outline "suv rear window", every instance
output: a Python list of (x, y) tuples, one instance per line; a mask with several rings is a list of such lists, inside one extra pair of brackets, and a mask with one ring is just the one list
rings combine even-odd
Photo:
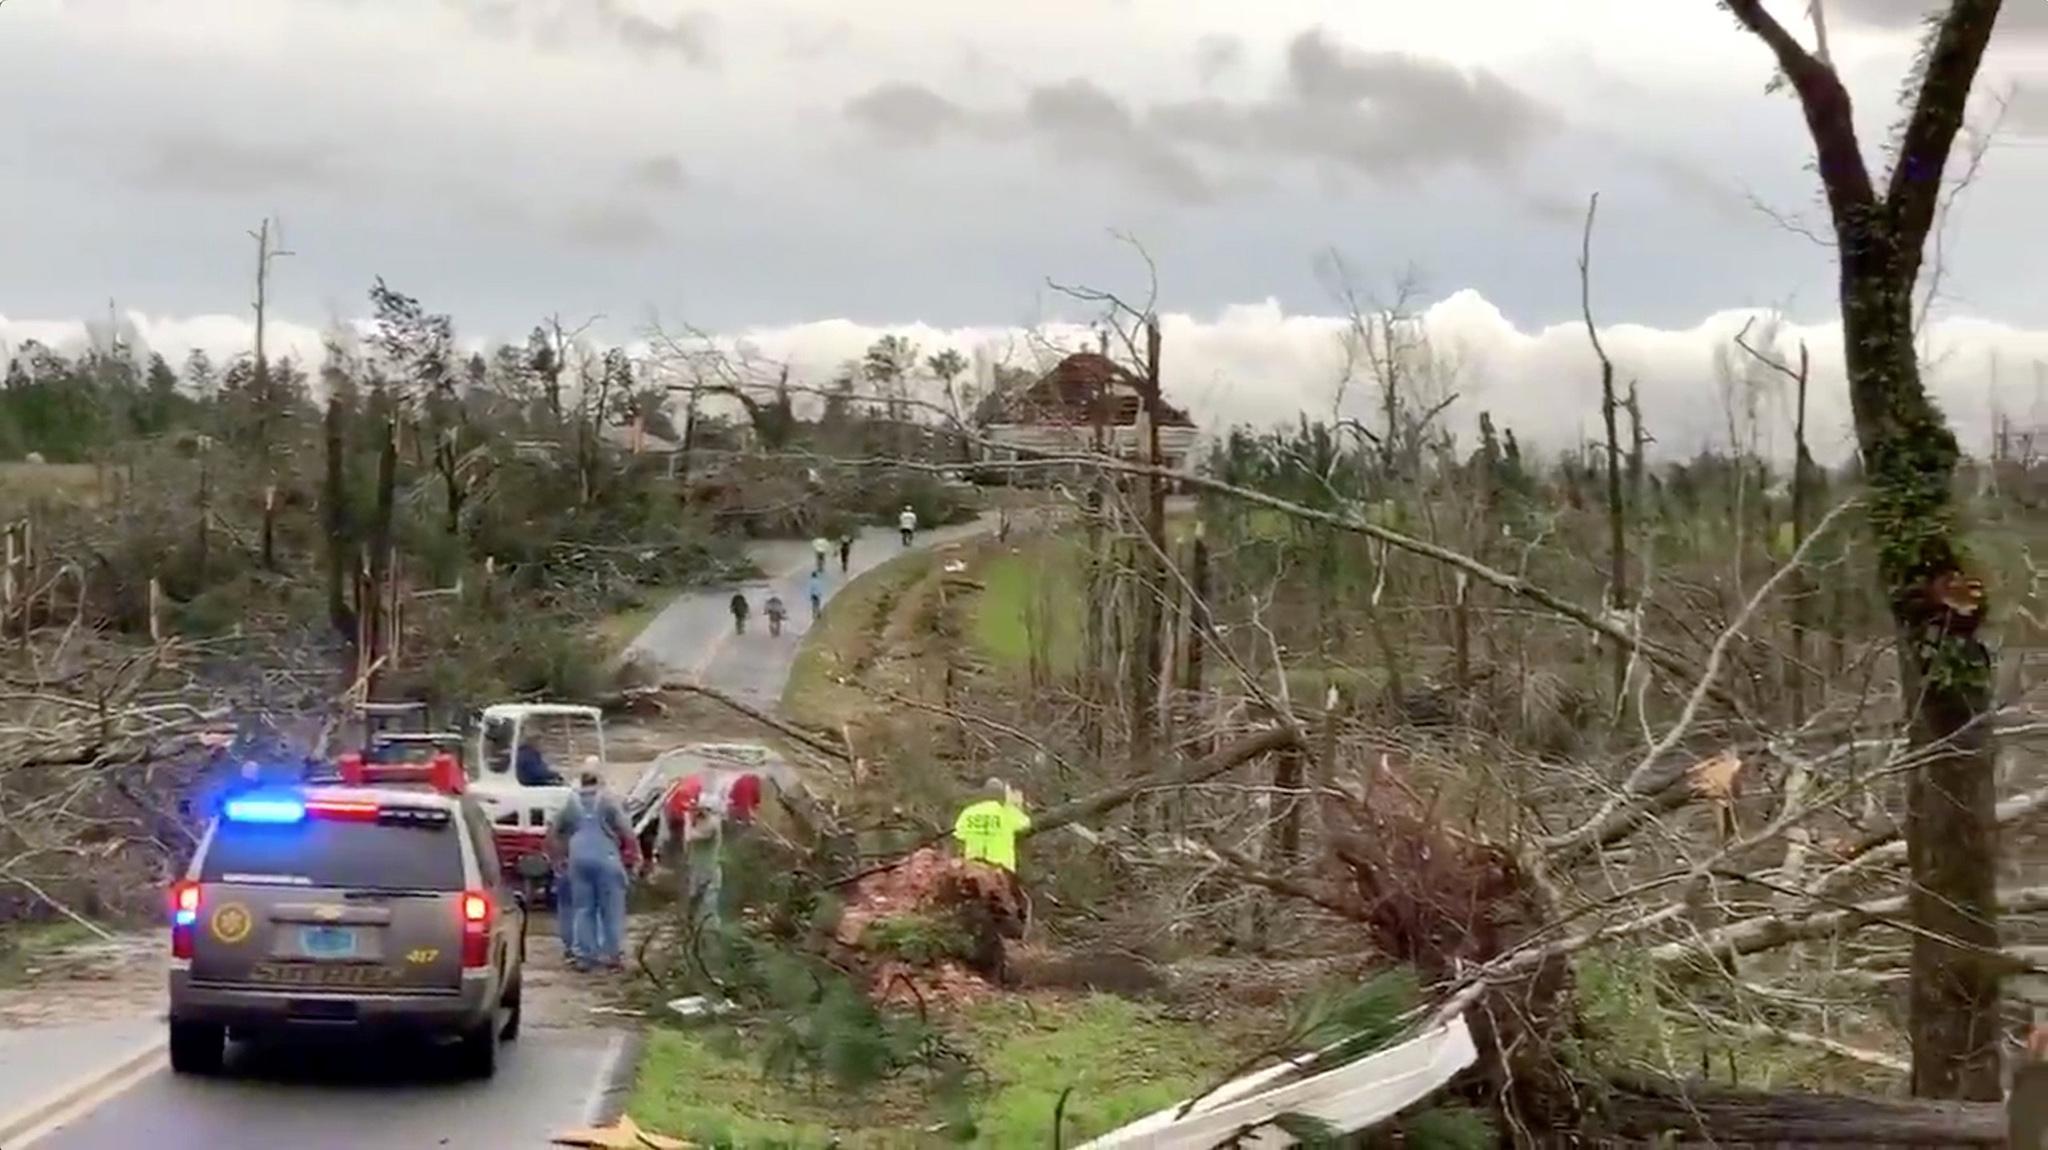
[(453, 820), (436, 825), (399, 825), (312, 819), (287, 826), (220, 822), (201, 866), (200, 881), (373, 889), (455, 891), (464, 887), (460, 831)]

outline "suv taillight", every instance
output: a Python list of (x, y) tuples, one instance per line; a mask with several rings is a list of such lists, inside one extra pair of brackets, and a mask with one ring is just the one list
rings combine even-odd
[(169, 900), (172, 917), (171, 938), (173, 958), (189, 960), (192, 956), (195, 931), (201, 899), (201, 891), (198, 882), (181, 881), (171, 886)]
[(468, 970), (489, 966), (490, 956), (491, 929), (494, 910), (489, 894), (479, 891), (469, 891), (459, 895), (459, 911), (462, 924), (462, 966)]

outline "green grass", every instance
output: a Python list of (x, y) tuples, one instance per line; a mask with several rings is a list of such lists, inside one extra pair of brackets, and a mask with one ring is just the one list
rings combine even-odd
[(93, 464), (0, 462), (0, 511), (10, 515), (18, 514), (40, 503), (60, 503), (81, 506), (97, 504), (100, 494), (99, 468)]
[(941, 1120), (938, 1104), (921, 1096), (917, 1082), (904, 1081), (857, 1099), (763, 1079), (754, 1056), (727, 1031), (658, 1029), (651, 1034), (629, 1111), (648, 1129), (716, 1146), (812, 1150), (834, 1144), (852, 1149), (963, 1145), (989, 1150), (1049, 1147), (1054, 1111), (1062, 1091), (1072, 1087), (1065, 1109), (1065, 1144), (1071, 1146), (1183, 1099), (1229, 1069), (1241, 1052), (1239, 1044), (1219, 1040), (1213, 1026), (1169, 1020), (1158, 1008), (1109, 996), (1066, 998), (1012, 996), (966, 1008), (946, 1025), (989, 1074), (990, 1084), (973, 1103), (974, 1135), (964, 1140), (927, 1130)]
[(929, 573), (936, 553), (916, 551), (864, 572), (827, 601), (822, 618), (806, 632), (785, 686), (781, 711), (793, 720), (815, 728), (831, 730), (873, 706), (872, 699), (862, 691), (836, 683), (836, 678), (858, 665), (871, 654), (885, 620), (884, 615), (897, 597)]
[(1079, 631), (1080, 613), (1073, 608), (1082, 593), (1082, 548), (1075, 540), (1058, 537), (1027, 538), (981, 563), (973, 573), (984, 587), (975, 605), (972, 639), (981, 653), (1000, 668), (1021, 670), (1029, 667), (1035, 650), (1043, 649), (1051, 670), (1069, 669), (1078, 663), (1082, 637)]
[(0, 930), (0, 986), (16, 985), (30, 977), (30, 971), (66, 948), (95, 940), (96, 936), (79, 924), (66, 918), (47, 922), (15, 924)]

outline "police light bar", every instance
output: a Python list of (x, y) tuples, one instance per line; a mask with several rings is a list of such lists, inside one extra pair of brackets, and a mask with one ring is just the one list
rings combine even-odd
[(385, 784), (425, 783), (441, 794), (458, 795), (465, 792), (467, 779), (454, 755), (442, 752), (435, 754), (427, 763), (370, 763), (361, 753), (351, 753), (340, 757), (337, 764), (342, 785), (358, 787)]
[(228, 798), (223, 807), (223, 815), (229, 822), (263, 824), (291, 824), (301, 822), (307, 815), (307, 806), (301, 799), (291, 795), (268, 795), (251, 793)]

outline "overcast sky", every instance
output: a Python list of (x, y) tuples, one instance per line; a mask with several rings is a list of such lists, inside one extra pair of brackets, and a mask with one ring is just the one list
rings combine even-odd
[[(277, 266), (274, 312), (303, 332), (363, 312), (366, 287), (379, 274), (480, 337), (516, 336), (549, 312), (628, 339), (653, 318), (764, 339), (802, 360), (827, 360), (882, 330), (923, 323), (927, 339), (986, 340), (1061, 312), (1046, 277), (1143, 294), (1143, 268), (1113, 230), (1138, 238), (1157, 264), (1162, 304), (1183, 331), (1169, 381), (1220, 419), (1284, 412), (1329, 391), (1336, 252), (1361, 296), (1385, 300), (1405, 268), (1457, 330), (1467, 364), (1495, 364), (1466, 388), (1568, 428), (1551, 386), (1578, 398), (1583, 366), (1564, 342), (1579, 305), (1575, 260), (1587, 195), (1601, 193), (1593, 298), (1602, 323), (1646, 327), (1644, 361), (1623, 365), (1674, 410), (1693, 404), (1730, 309), (1776, 305), (1802, 321), (1826, 322), (1832, 309), (1832, 253), (1797, 231), (1821, 223), (1802, 125), (1789, 95), (1767, 96), (1768, 54), (1710, 0), (1262, 0), (1042, 0), (1017, 6), (905, 0), (10, 0), (0, 7), (0, 100), (11, 129), (0, 185), (0, 337), (16, 340), (116, 306), (137, 313), (175, 359), (183, 342), (234, 343), (249, 300), (253, 225), (274, 213), (294, 254)], [(1952, 392), (1980, 395), (1985, 363), (2027, 383), (2048, 319), (2041, 204), (2048, 194), (2048, 67), (2048, 2), (2010, 0), (1979, 94), (2010, 96), (1981, 178), (1961, 204), (1944, 252)], [(1878, 155), (1925, 0), (1831, 0), (1834, 53), (1859, 103), (1868, 151)], [(1560, 357), (1522, 375), (1499, 366), (1549, 339)], [(1775, 3), (1790, 24), (1804, 3)]]

